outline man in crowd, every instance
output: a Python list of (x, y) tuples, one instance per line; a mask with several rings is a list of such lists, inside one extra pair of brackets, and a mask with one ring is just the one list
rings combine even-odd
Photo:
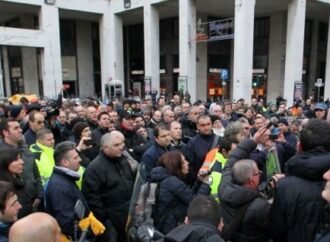
[(24, 133), (25, 141), (28, 146), (32, 145), (32, 144), (36, 143), (36, 133), (42, 128), (44, 128), (45, 124), (45, 118), (43, 114), (41, 112), (37, 111), (33, 111), (29, 113), (29, 126), (28, 130)]
[(258, 190), (261, 174), (255, 161), (249, 159), (250, 153), (254, 150), (256, 146), (265, 135), (266, 128), (261, 128), (256, 133), (253, 139), (246, 138), (240, 142), (235, 150), (233, 150), (228, 160), (222, 175), (221, 183), (219, 187), (219, 197), (221, 202), (220, 205), (223, 217), (224, 226), (228, 228), (239, 212), (244, 208), (245, 212), (241, 219), (241, 224), (234, 234), (233, 238), (229, 238), (234, 241), (251, 241), (258, 242), (267, 241), (268, 237), (268, 220), (270, 208), (270, 205), (265, 198), (259, 196)]
[(172, 121), (170, 124), (170, 128), (171, 146), (171, 150), (176, 149), (180, 150), (182, 153), (184, 150), (184, 146), (187, 145), (183, 143), (182, 140), (182, 127), (180, 122), (176, 121)]
[(0, 241), (5, 242), (9, 241), (8, 240), (8, 235), (10, 227), (17, 219), (19, 211), (22, 207), (17, 198), (14, 187), (11, 183), (4, 181), (0, 181), (0, 225), (1, 223), (0, 230)]
[(106, 229), (105, 233), (96, 241), (100, 242), (106, 242), (113, 241), (124, 242), (126, 241), (125, 228), (134, 181), (133, 173), (126, 157), (121, 154), (124, 151), (125, 141), (123, 134), (117, 131), (112, 131), (112, 132), (104, 135), (101, 139), (101, 149), (100, 153), (93, 162), (91, 162), (86, 171), (83, 183), (83, 191), (90, 209), (96, 217), (99, 220), (105, 225)]
[(150, 123), (149, 121), (147, 125), (149, 128), (153, 128), (162, 121), (162, 114), (159, 110), (155, 110), (152, 115), (152, 117), (150, 121)]
[(289, 129), (289, 125), (287, 120), (283, 118), (281, 118), (278, 122), (278, 126), (283, 133), (286, 140), (293, 148), (296, 148), (297, 142), (297, 137), (293, 134), (291, 133)]
[(166, 124), (158, 124), (154, 129), (154, 137), (155, 143), (150, 146), (143, 155), (141, 159), (141, 164), (142, 162), (145, 166), (145, 170), (147, 178), (149, 178), (151, 170), (155, 167), (157, 166), (158, 161), (159, 157), (168, 151), (169, 151), (171, 142), (169, 126)]
[(86, 108), (87, 112), (87, 123), (89, 126), (92, 132), (96, 129), (97, 129), (98, 125), (97, 114), (97, 110), (94, 106), (90, 106)]
[(117, 127), (117, 130), (121, 132), (125, 137), (125, 145), (127, 150), (130, 154), (132, 156), (137, 160), (139, 160), (140, 159), (142, 155), (149, 146), (149, 145), (145, 139), (137, 133), (135, 128), (134, 121), (135, 115), (127, 113), (123, 113), (121, 118), (121, 122), (119, 127)]
[(12, 147), (20, 149), (22, 159), (24, 162), (23, 178), (25, 183), (25, 187), (24, 191), (31, 199), (25, 199), (23, 204), (22, 200), (20, 200), (23, 207), (20, 211), (19, 217), (23, 217), (33, 212), (32, 211), (38, 208), (40, 202), (43, 197), (43, 189), (38, 168), (35, 162), (33, 155), (26, 145), (23, 144), (24, 137), (22, 134), (22, 130), (18, 122), (13, 119), (9, 118), (1, 120), (0, 125), (0, 133), (3, 139), (1, 146), (5, 146)]
[(61, 230), (59, 226), (57, 221), (51, 216), (46, 213), (37, 212), (39, 213), (34, 213), (23, 218), (19, 220), (14, 224), (10, 230), (9, 237), (9, 242), (33, 242), (62, 242), (61, 237)]
[(107, 133), (109, 132), (110, 120), (109, 114), (106, 112), (102, 112), (97, 115), (98, 125), (98, 126), (92, 133), (92, 138), (94, 142), (98, 145), (100, 145), (100, 141), (102, 136)]
[(220, 236), (221, 220), (219, 206), (212, 198), (205, 196), (198, 196), (190, 203), (187, 211), (187, 215), (184, 224), (177, 227), (167, 234), (165, 241), (168, 242), (190, 242), (211, 241), (224, 242)]
[(173, 120), (174, 122), (175, 115), (174, 117), (174, 112), (171, 110), (165, 110), (163, 114), (163, 120), (166, 124), (170, 124)]
[(292, 242), (299, 241), (313, 241), (320, 226), (322, 216), (324, 212), (323, 207), (324, 202), (321, 196), (323, 178), (323, 174), (330, 169), (330, 125), (326, 121), (314, 119), (308, 122), (301, 131), (300, 136), (299, 152), (287, 162), (287, 176), (278, 183), (270, 216), (272, 221), (270, 224), (270, 232), (275, 242), (280, 241), (288, 241)]
[(185, 152), (184, 153), (186, 157), (189, 162), (189, 171), (190, 169), (188, 181), (193, 184), (197, 177), (197, 173), (202, 165), (206, 155), (211, 149), (217, 147), (220, 142), (220, 136), (213, 133), (212, 128), (211, 118), (207, 115), (202, 115), (197, 118), (197, 124), (198, 134), (190, 140), (185, 148)]
[(44, 128), (43, 128), (38, 131), (37, 135), (37, 139), (36, 143), (31, 145), (30, 149), (34, 156), (36, 164), (37, 164), (41, 179), (43, 186), (47, 182), (53, 171), (54, 165), (54, 148), (55, 142), (53, 133), (48, 129)]
[(198, 116), (200, 115), (200, 108), (197, 106), (191, 106), (189, 110), (186, 118), (182, 118), (180, 121), (182, 125), (183, 138), (183, 142), (188, 143), (188, 141), (194, 137), (197, 133), (197, 127), (196, 125)]
[(86, 208), (88, 207), (82, 194), (75, 183), (80, 179), (80, 175), (79, 171), (81, 158), (77, 152), (74, 143), (69, 141), (64, 141), (56, 146), (54, 153), (55, 167), (46, 187), (45, 192), (45, 205), (46, 211), (54, 217), (58, 222), (61, 228), (62, 233), (67, 237), (77, 239), (74, 236), (74, 226), (76, 218), (74, 209), (78, 200), (82, 201)]

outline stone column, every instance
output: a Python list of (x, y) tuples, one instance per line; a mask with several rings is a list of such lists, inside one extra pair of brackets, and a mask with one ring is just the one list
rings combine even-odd
[(307, 82), (304, 88), (307, 90), (308, 97), (310, 96), (314, 87), (314, 84), (319, 76), (317, 76), (318, 53), (318, 46), (319, 26), (319, 21), (314, 19), (313, 24), (312, 33), (311, 48), (310, 52), (311, 51), (309, 63), (309, 74), (307, 78)]
[(276, 12), (270, 16), (270, 26), (269, 49), (269, 62), (268, 72), (267, 95), (267, 102), (271, 101), (275, 101), (277, 97), (283, 93), (284, 70), (285, 64), (285, 29), (286, 31), (285, 24), (286, 19), (284, 12)]
[(93, 63), (93, 54), (92, 41), (91, 26), (91, 22), (87, 21), (80, 21), (76, 21), (77, 48), (77, 58), (78, 72), (79, 92), (80, 96), (86, 96), (95, 95), (94, 90)]
[(326, 65), (325, 83), (324, 92), (324, 100), (328, 99), (329, 98), (330, 100), (330, 14), (329, 17), (328, 34), (327, 48)]
[(234, 51), (234, 60), (233, 95), (233, 100), (236, 101), (242, 97), (247, 103), (251, 103), (251, 95), (253, 60), (253, 49), (254, 27), (254, 22), (255, 0), (235, 0), (235, 28)]
[(179, 3), (179, 62), (180, 76), (187, 76), (187, 88), (189, 92), (191, 97), (191, 101), (195, 101), (197, 99), (196, 82), (196, 43), (195, 39), (196, 35), (196, 4), (195, 0), (180, 0)]
[[(160, 52), (159, 29), (159, 15), (157, 7), (153, 5), (147, 0), (144, 6), (144, 47), (145, 65), (144, 69), (146, 77), (151, 77), (152, 83), (152, 89), (156, 89), (160, 94)], [(142, 88), (144, 88), (144, 83), (142, 83)]]
[(51, 98), (56, 98), (62, 87), (62, 75), (61, 52), (60, 40), (59, 19), (59, 11), (57, 7), (44, 4), (41, 8), (39, 14), (39, 20), (40, 28), (43, 32), (45, 40), (45, 46), (41, 52), (41, 59), (42, 73), (44, 96)]
[(294, 97), (294, 83), (303, 81), (302, 80), (303, 58), (304, 46), (305, 18), (306, 10), (306, 0), (290, 0), (288, 8), (287, 30), (286, 49), (285, 71), (284, 84), (284, 97), (287, 101), (288, 107), (292, 106)]

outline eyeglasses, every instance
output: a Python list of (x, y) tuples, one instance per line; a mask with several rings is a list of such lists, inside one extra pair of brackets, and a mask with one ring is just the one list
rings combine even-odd
[(259, 171), (253, 174), (253, 176), (258, 176), (262, 174), (262, 171), (259, 170)]
[(36, 121), (37, 124), (41, 125), (44, 121)]

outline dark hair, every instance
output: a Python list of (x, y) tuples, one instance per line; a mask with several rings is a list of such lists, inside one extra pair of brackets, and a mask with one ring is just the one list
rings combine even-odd
[(227, 136), (223, 137), (220, 143), (220, 150), (224, 149), (225, 150), (228, 152), (231, 150), (232, 144), (238, 144), (239, 142), (235, 136)]
[(330, 124), (328, 124), (325, 120), (311, 119), (304, 127), (301, 132), (300, 135), (300, 141), (301, 147), (303, 151), (307, 151), (313, 149), (317, 147), (322, 147), (328, 151), (330, 151)]
[(21, 153), (19, 149), (13, 147), (9, 147), (5, 146), (6, 147), (0, 147), (0, 155), (1, 153), (0, 160), (0, 180), (4, 180), (10, 182), (16, 187), (18, 184), (15, 183), (17, 182), (14, 178), (14, 177), (10, 172), (8, 168), (11, 163), (16, 160), (17, 160), (18, 156), (21, 156)]
[(184, 175), (182, 172), (182, 153), (178, 151), (174, 150), (175, 151), (171, 151), (167, 152), (160, 157), (159, 160), (159, 165), (164, 167), (168, 170), (169, 174), (176, 176), (180, 178), (184, 177)]
[(12, 183), (5, 181), (0, 181), (0, 211), (3, 213), (6, 207), (6, 203), (9, 198), (10, 197), (16, 193), (15, 189)]
[(33, 111), (29, 113), (29, 121), (34, 122), (35, 120), (35, 118), (36, 114), (41, 113), (39, 114), (43, 115), (40, 111), (36, 110), (33, 110)]
[(168, 124), (162, 123), (160, 123), (156, 125), (153, 131), (153, 133), (154, 137), (158, 137), (160, 132), (160, 130), (165, 130), (169, 131), (170, 130), (170, 126)]
[(200, 195), (193, 199), (190, 204), (187, 211), (187, 218), (188, 216), (190, 222), (199, 221), (208, 221), (213, 225), (217, 228), (219, 224), (221, 219), (220, 213), (220, 209), (219, 205), (214, 199), (214, 198), (207, 196), (202, 196)]
[(109, 113), (107, 112), (102, 112), (98, 114), (97, 117), (98, 122), (102, 117), (103, 115), (107, 115), (109, 118)]
[(54, 157), (55, 165), (59, 166), (60, 165), (62, 160), (64, 159), (68, 159), (67, 154), (69, 151), (74, 150), (76, 148), (74, 143), (70, 141), (66, 141), (59, 143), (56, 147), (54, 153)]
[(203, 115), (199, 115), (197, 118), (197, 122), (198, 124), (200, 120), (205, 119), (210, 119), (211, 123), (212, 121), (210, 116), (206, 114), (201, 114)]
[(46, 128), (43, 128), (39, 130), (36, 135), (37, 140), (40, 140), (44, 139), (47, 134), (53, 134), (52, 131)]
[(9, 122), (17, 122), (17, 120), (11, 117), (7, 117), (9, 118), (2, 119), (0, 122), (0, 133), (1, 137), (5, 137), (3, 135), (3, 132), (4, 130), (9, 131)]

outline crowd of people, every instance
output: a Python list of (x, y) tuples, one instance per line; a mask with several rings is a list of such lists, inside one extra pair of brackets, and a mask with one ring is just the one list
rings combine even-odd
[[(252, 98), (250, 105), (242, 99), (234, 102), (200, 101), (193, 103), (175, 94), (170, 101), (163, 96), (141, 100), (126, 99), (122, 100), (114, 99), (106, 105), (94, 99), (82, 100), (64, 100), (60, 94), (58, 100), (51, 103), (40, 101), (31, 104), (25, 98), (18, 104), (0, 104), (0, 241), (77, 241), (83, 234), (78, 225), (77, 202), (84, 208), (81, 217), (92, 220), (92, 229), (84, 235), (86, 241), (107, 242), (128, 242), (126, 228), (136, 175), (139, 169), (143, 167), (146, 180), (157, 183), (156, 203), (153, 209), (153, 219), (155, 228), (164, 235), (163, 241), (196, 241), (275, 242), (330, 241), (329, 219), (330, 208), (330, 126), (327, 102), (314, 103), (311, 99), (297, 101), (292, 107), (287, 107), (286, 101), (280, 98), (266, 106), (262, 99)], [(38, 240), (47, 234), (48, 240)]]

